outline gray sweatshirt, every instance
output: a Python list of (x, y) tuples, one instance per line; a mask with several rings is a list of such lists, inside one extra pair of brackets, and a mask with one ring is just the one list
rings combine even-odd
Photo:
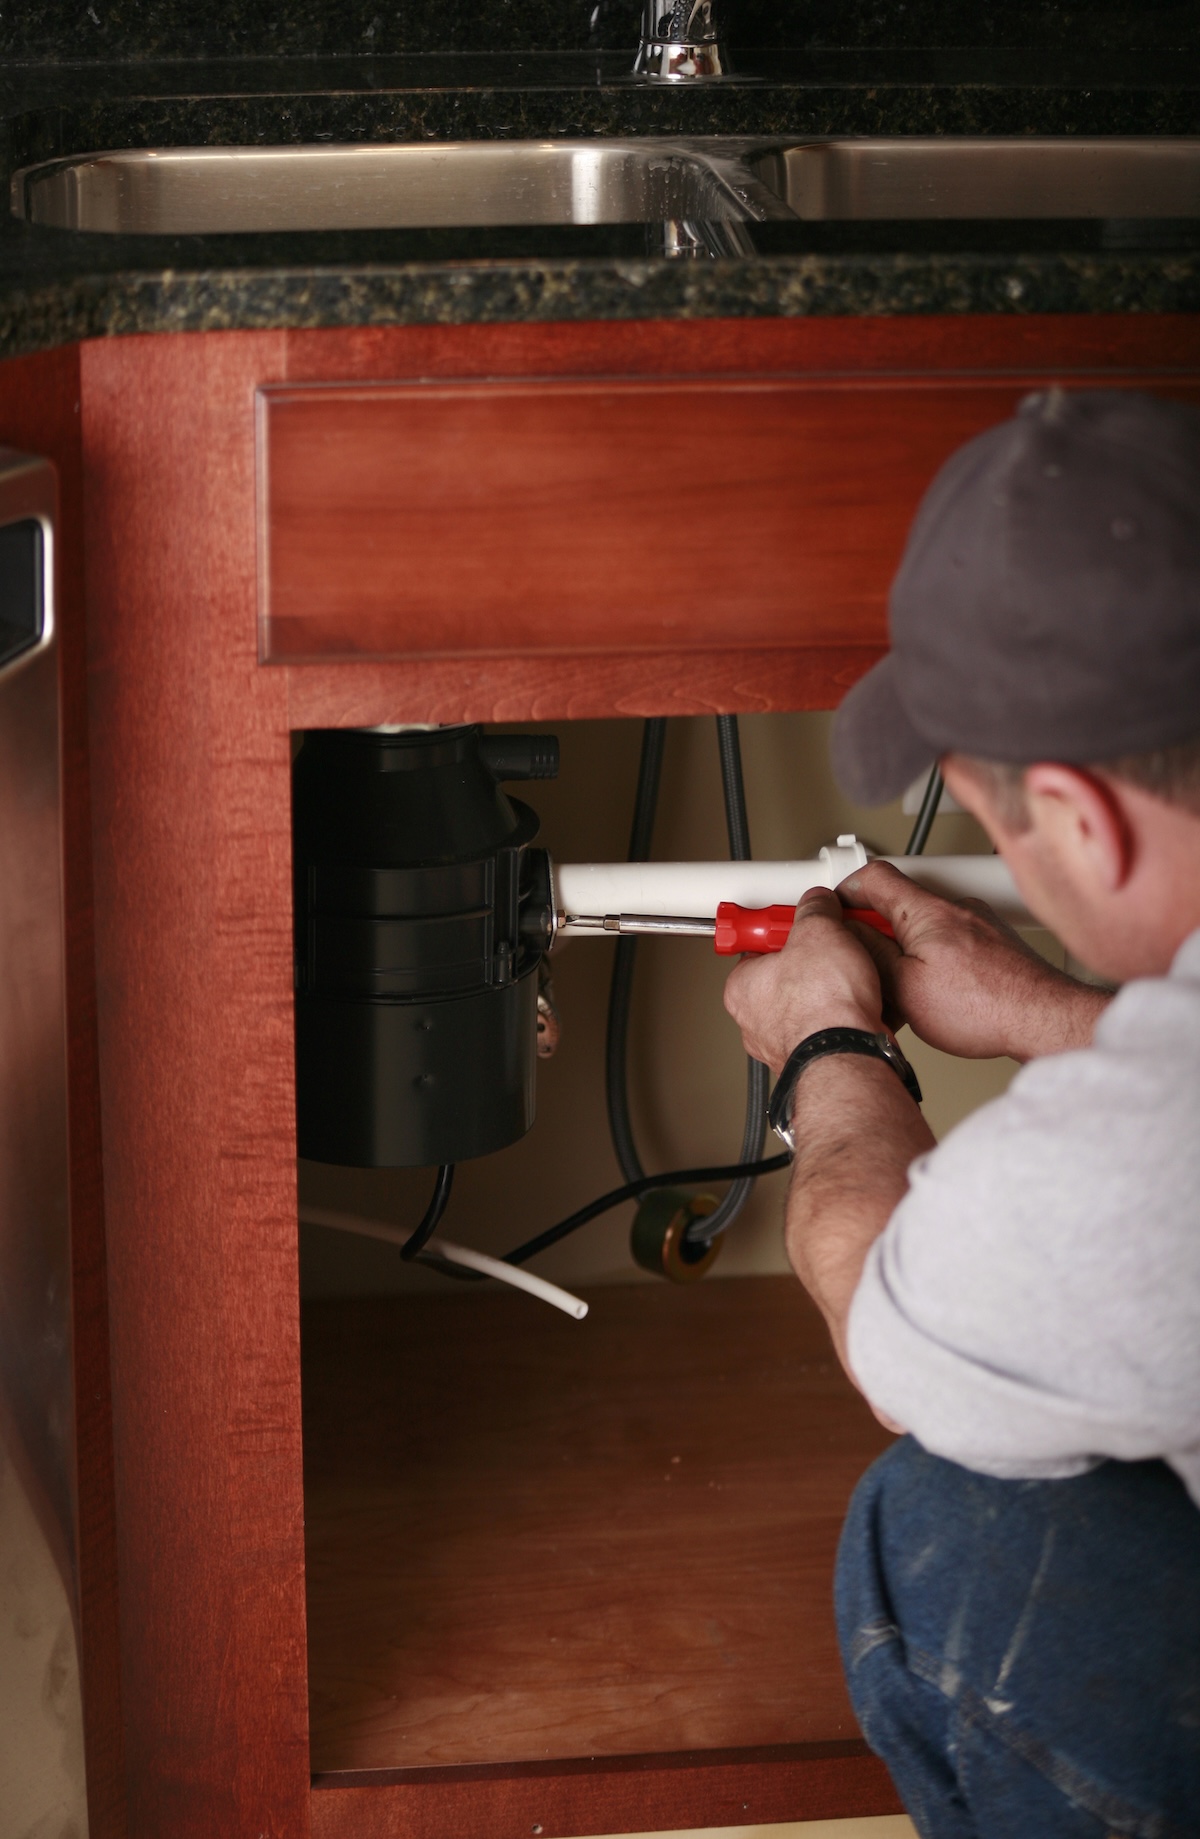
[(1107, 1459), (1165, 1458), (1200, 1506), (1200, 931), (1182, 945), (1167, 977), (1127, 984), (1101, 1018), (1092, 1047), (1035, 1060), (1019, 1071), (1006, 1094), (970, 1116), (909, 1170), (909, 1190), (869, 1255), (849, 1313), (849, 1363), (868, 1397), (934, 1453), (1000, 1477), (1065, 1477)]

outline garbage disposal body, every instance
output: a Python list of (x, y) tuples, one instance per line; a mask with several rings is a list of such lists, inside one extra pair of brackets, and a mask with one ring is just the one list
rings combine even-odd
[(538, 964), (549, 933), (549, 875), (544, 852), (529, 847), (539, 827), (534, 811), (504, 793), (498, 779), (554, 776), (558, 745), (548, 736), (485, 736), (476, 726), (434, 731), (321, 730), (307, 733), (293, 766), (293, 817), (298, 1141), (301, 1157), (362, 1166), (432, 1166), (484, 1155), (512, 1143), (529, 1129), (534, 1119)]

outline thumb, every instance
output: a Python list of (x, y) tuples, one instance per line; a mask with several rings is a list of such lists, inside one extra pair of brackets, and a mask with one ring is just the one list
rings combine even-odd
[(876, 860), (855, 871), (839, 885), (838, 896), (848, 904), (870, 907), (889, 921), (897, 942), (902, 948), (928, 924), (939, 919), (951, 903), (923, 888), (890, 864)]
[(844, 908), (836, 892), (820, 886), (808, 889), (801, 897), (797, 905), (790, 938), (794, 939), (799, 928), (815, 921), (834, 922), (841, 926), (845, 919)]

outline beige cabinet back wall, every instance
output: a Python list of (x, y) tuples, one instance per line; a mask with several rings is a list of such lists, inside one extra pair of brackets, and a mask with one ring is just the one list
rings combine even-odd
[[(556, 1057), (539, 1065), (538, 1121), (522, 1143), (461, 1167), (444, 1227), (447, 1236), (497, 1254), (620, 1182), (607, 1134), (603, 1072), (605, 1020), (613, 943), (578, 939), (559, 945), (553, 959), (563, 1039)], [(636, 977), (629, 1074), (637, 1140), (644, 1165), (651, 1171), (736, 1157), (741, 1137), (745, 1074), (739, 1039), (720, 1002), (728, 964), (703, 940), (643, 940)], [(897, 804), (872, 812), (853, 806), (836, 790), (828, 763), (829, 715), (813, 713), (744, 716), (741, 731), (753, 850), (757, 857), (807, 857), (847, 829), (881, 852), (902, 850), (912, 823)], [(641, 728), (632, 720), (553, 723), (563, 749), (560, 779), (526, 789), (543, 822), (541, 838), (557, 861), (620, 859), (627, 849)], [(658, 858), (707, 859), (728, 853), (713, 720), (687, 717), (671, 724), (653, 850)], [(308, 1297), (447, 1288), (444, 1280), (404, 1265), (392, 1246), (306, 1224), (301, 1231), (302, 1291)], [(418, 1220), (428, 1198), (430, 1172), (351, 1170), (304, 1162), (300, 1172), (301, 1205), (405, 1224)], [(1008, 1060), (962, 1063), (913, 1043), (903, 1040), (920, 1072), (930, 1123), (940, 1138), (966, 1113), (1003, 1091), (1015, 1067)], [(627, 1205), (591, 1224), (537, 1261), (540, 1272), (567, 1285), (651, 1281), (631, 1264), (627, 1242), (632, 1209)], [(761, 1274), (785, 1269), (781, 1227), (785, 1173), (763, 1179), (734, 1229), (714, 1275)], [(979, 851), (989, 846), (973, 820), (957, 814), (937, 819), (929, 848), (938, 854)]]

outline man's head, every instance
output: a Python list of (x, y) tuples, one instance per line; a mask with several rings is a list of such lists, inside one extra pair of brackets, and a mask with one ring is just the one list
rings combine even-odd
[[(1200, 415), (1132, 392), (1054, 392), (1027, 399), (1016, 417), (966, 445), (941, 469), (920, 508), (890, 600), (892, 651), (845, 699), (834, 727), (834, 764), (845, 791), (867, 804), (891, 799), (932, 759), (941, 757), (954, 795), (978, 815), (1009, 862), (1029, 904), (1094, 967), (1120, 977), (1165, 967), (1175, 947), (1200, 921)], [(1154, 903), (1169, 898), (1182, 917), (1173, 943), (1151, 919)]]
[(943, 772), (954, 797), (979, 820), (1012, 871), (1026, 905), (1083, 961), (1114, 982), (1165, 972), (1180, 944), (1200, 923), (1200, 742), (1173, 749), (1084, 767), (1046, 760), (1023, 768), (952, 753), (942, 757)]

